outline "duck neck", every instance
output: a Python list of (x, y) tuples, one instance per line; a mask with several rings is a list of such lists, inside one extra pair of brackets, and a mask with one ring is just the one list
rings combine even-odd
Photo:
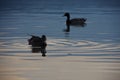
[(66, 26), (67, 27), (66, 32), (69, 32), (70, 30), (70, 15), (67, 15)]
[(67, 21), (70, 21), (70, 15), (67, 16)]

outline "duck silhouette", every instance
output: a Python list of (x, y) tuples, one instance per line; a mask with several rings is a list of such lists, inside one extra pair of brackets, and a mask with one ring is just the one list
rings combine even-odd
[(71, 31), (70, 30), (70, 25), (75, 26), (84, 26), (85, 23), (87, 19), (85, 18), (76, 18), (70, 19), (70, 13), (67, 12), (63, 15), (67, 17), (66, 22), (67, 29), (64, 30), (67, 32)]

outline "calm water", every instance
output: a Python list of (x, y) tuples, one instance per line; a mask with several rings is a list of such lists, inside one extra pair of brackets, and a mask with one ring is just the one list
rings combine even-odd
[[(51, 78), (55, 78), (48, 75), (54, 74), (61, 79), (66, 80), (74, 80), (72, 79), (80, 76), (76, 73), (82, 72), (79, 75), (84, 78), (80, 78), (84, 80), (90, 77), (91, 80), (119, 80), (120, 70), (120, 1), (118, 0), (62, 0), (0, 0), (0, 67), (2, 67), (0, 71), (0, 77), (9, 78), (10, 75), (19, 75), (19, 77), (30, 79), (37, 80), (42, 77), (43, 79), (47, 80), (44, 74)], [(48, 42), (47, 52), (48, 58), (44, 58), (37, 56), (41, 54), (32, 54), (29, 46), (27, 41), (31, 36), (27, 35), (30, 34), (40, 36), (44, 33), (47, 37), (47, 44)], [(66, 12), (70, 12), (72, 18), (77, 18), (82, 17), (87, 18), (87, 25), (84, 27), (77, 27), (71, 26), (71, 30), (68, 34), (62, 31), (66, 28), (65, 22), (66, 18), (62, 16)], [(56, 74), (61, 72), (63, 75)], [(12, 56), (10, 58), (5, 56)], [(63, 65), (59, 64), (61, 61)], [(2, 59), (4, 55), (5, 59)], [(28, 74), (32, 72), (34, 74)], [(44, 75), (39, 75), (38, 73), (42, 74)], [(28, 61), (26, 64), (26, 59)], [(49, 63), (50, 64), (46, 64), (46, 62)], [(63, 70), (62, 68), (58, 66), (62, 66)], [(76, 75), (72, 75), (75, 73)], [(64, 57), (69, 56), (66, 58)], [(6, 61), (9, 60), (11, 61)]]
[[(48, 52), (50, 53), (55, 52), (59, 53), (67, 51), (69, 53), (93, 52), (115, 52), (119, 53), (120, 51), (120, 4), (119, 0), (110, 0), (109, 2), (106, 0), (54, 0), (50, 0), (52, 1), (46, 0), (19, 0), (21, 1), (15, 0), (1, 0), (0, 3), (0, 52), (3, 53), (10, 53), (10, 52), (14, 53), (18, 52), (23, 53), (23, 52), (28, 53), (30, 52), (30, 48), (27, 43), (27, 39), (31, 38), (30, 37), (30, 36), (26, 34), (31, 34), (35, 35), (40, 36), (44, 33), (48, 38)], [(71, 26), (71, 30), (70, 33), (66, 33), (62, 30), (66, 28), (65, 22), (66, 18), (61, 16), (66, 12), (70, 12), (71, 16), (71, 18), (79, 17), (83, 17), (87, 18), (87, 25), (84, 27), (75, 27)]]

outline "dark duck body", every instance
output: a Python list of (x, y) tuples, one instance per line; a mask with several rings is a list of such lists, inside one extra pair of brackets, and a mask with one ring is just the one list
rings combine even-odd
[(84, 26), (85, 23), (87, 19), (85, 18), (76, 18), (70, 19), (70, 14), (68, 13), (66, 13), (63, 15), (67, 17), (66, 22), (67, 29), (64, 31), (69, 32), (70, 30), (70, 25), (77, 26)]

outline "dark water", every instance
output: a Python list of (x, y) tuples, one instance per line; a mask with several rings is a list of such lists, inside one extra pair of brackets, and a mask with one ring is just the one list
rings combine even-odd
[[(48, 38), (48, 48), (51, 52), (62, 51), (62, 49), (64, 53), (64, 48), (66, 48), (65, 52), (66, 51), (70, 51), (71, 48), (75, 49), (78, 48), (77, 52), (86, 52), (93, 51), (98, 52), (96, 51), (103, 52), (105, 51), (110, 52), (119, 52), (120, 50), (120, 1), (118, 0), (109, 0), (111, 1), (103, 0), (54, 0), (5, 0), (1, 0), (0, 3), (0, 42), (1, 52), (7, 51), (5, 50), (12, 51), (14, 50), (18, 52), (20, 51), (23, 52), (29, 52), (29, 48), (27, 44), (27, 39), (31, 37), (30, 36), (26, 34), (31, 34), (35, 35), (40, 36), (44, 33)], [(87, 18), (87, 25), (84, 27), (75, 27), (71, 26), (71, 30), (70, 33), (66, 33), (62, 30), (66, 28), (65, 22), (66, 18), (61, 16), (66, 12), (70, 12), (71, 16), (71, 18), (78, 17), (82, 17)], [(58, 47), (58, 49), (55, 48)]]

